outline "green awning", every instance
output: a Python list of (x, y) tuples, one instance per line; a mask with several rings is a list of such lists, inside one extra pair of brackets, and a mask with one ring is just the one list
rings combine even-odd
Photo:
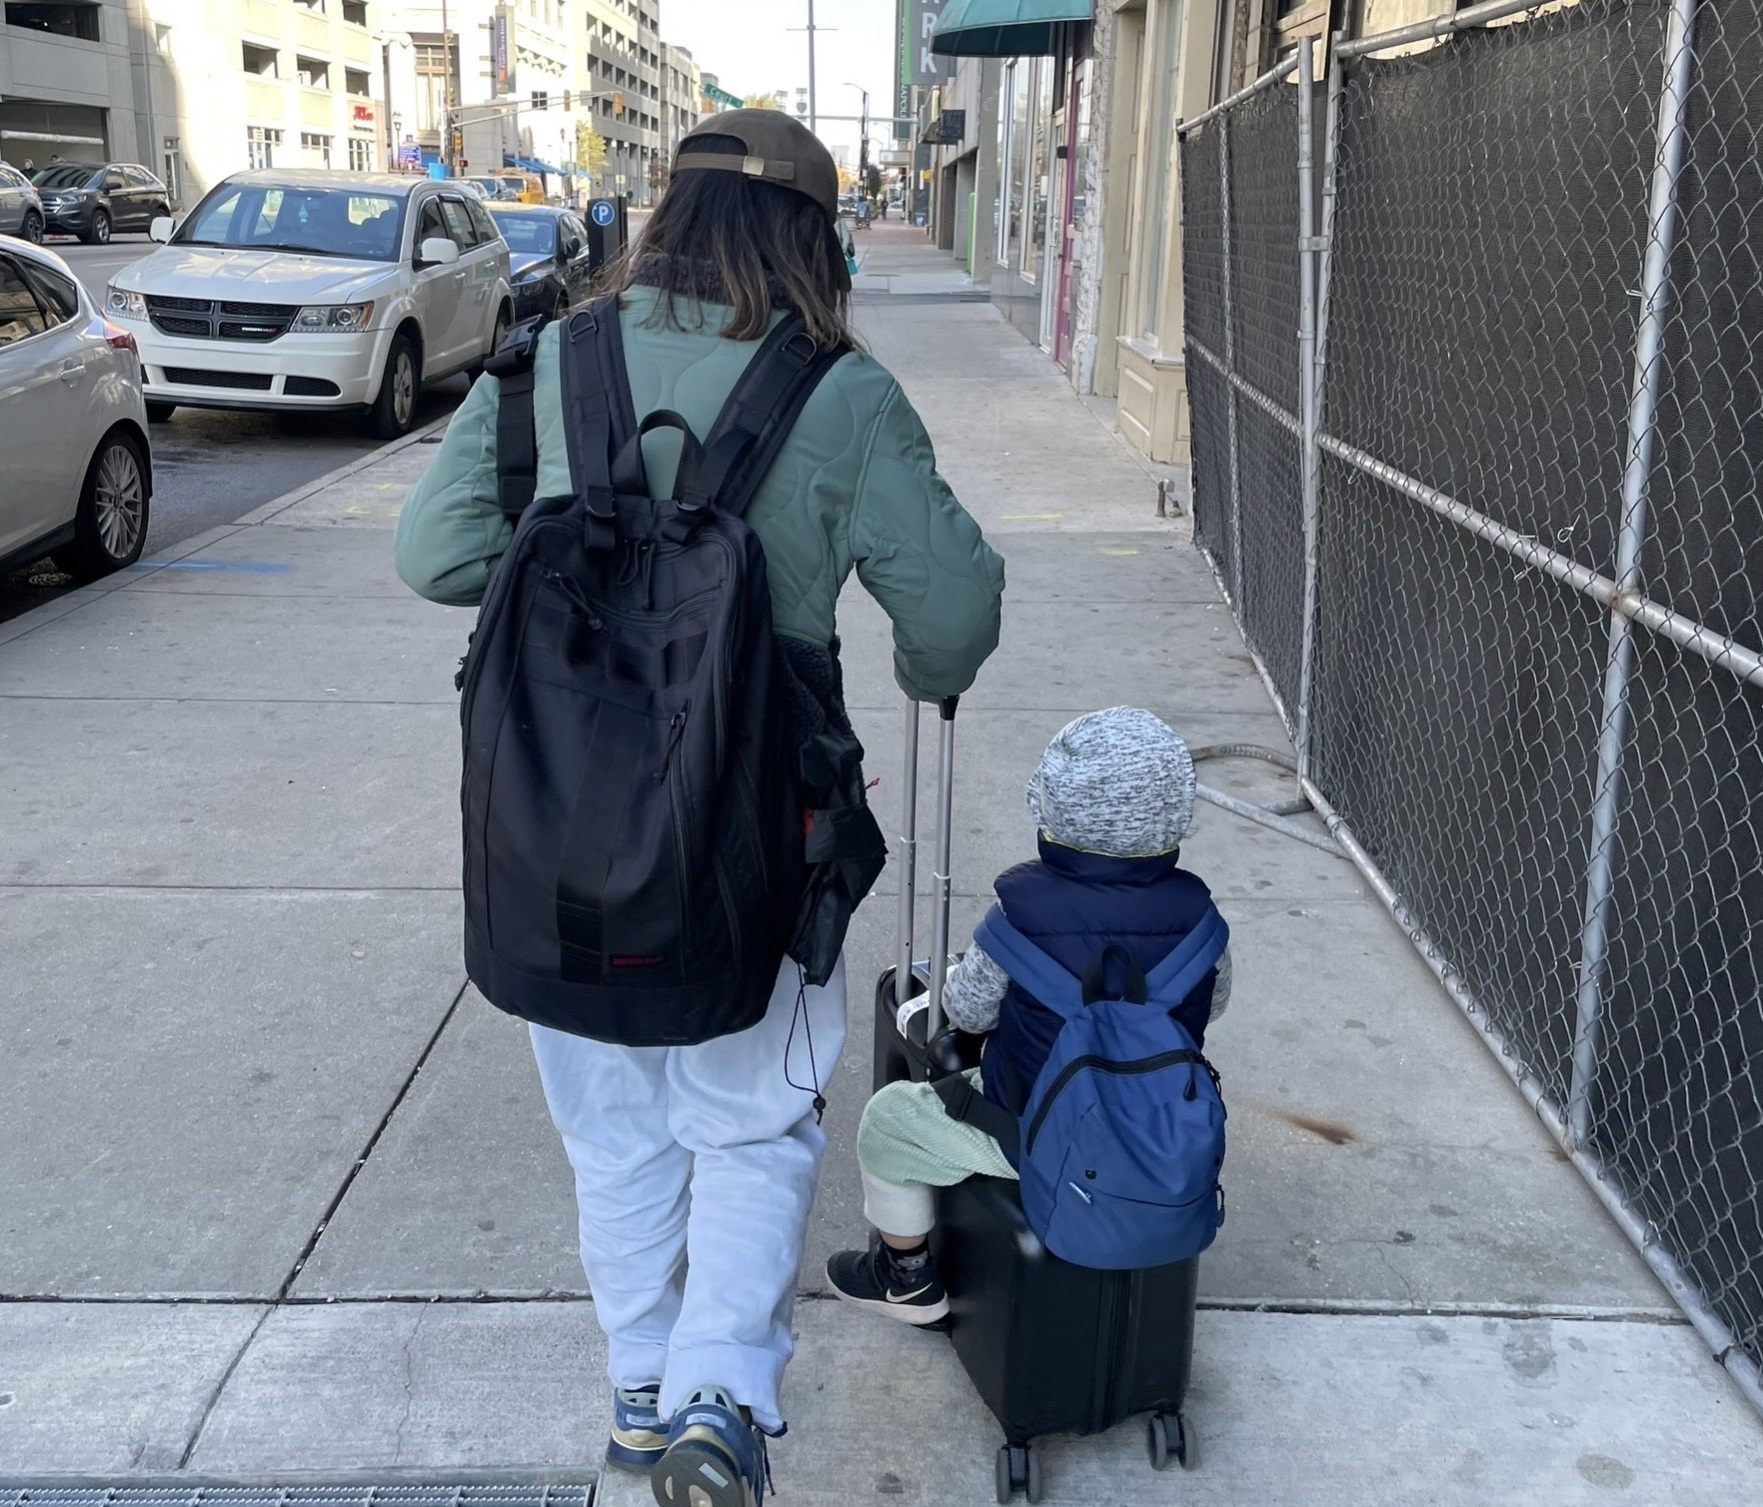
[(1050, 55), (1056, 50), (1056, 29), (1065, 24), (1087, 22), (1093, 18), (1093, 0), (948, 0), (931, 39), (931, 52), (949, 56), (1003, 57)]

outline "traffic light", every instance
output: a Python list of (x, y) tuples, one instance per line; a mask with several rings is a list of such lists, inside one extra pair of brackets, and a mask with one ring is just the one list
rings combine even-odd
[(565, 112), (571, 109), (572, 92), (566, 89), (562, 95), (562, 100), (561, 107)]
[(452, 133), (452, 155), (457, 159), (463, 152), (463, 131), (456, 128)]

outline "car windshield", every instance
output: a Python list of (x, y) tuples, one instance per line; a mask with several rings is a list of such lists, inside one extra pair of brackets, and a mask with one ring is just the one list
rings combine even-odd
[(517, 196), (525, 191), (526, 186), (523, 180), (508, 178), (499, 180), (506, 191)]
[(492, 217), (512, 251), (519, 253), (553, 254), (556, 247), (555, 221), (549, 215), (498, 213), (492, 210)]
[(62, 163), (38, 170), (32, 179), (36, 187), (55, 189), (84, 188), (103, 170), (98, 165)]
[(350, 187), (320, 188), (268, 185), (260, 183), (222, 184), (203, 200), (174, 237), (174, 243), (286, 251), (384, 261), (397, 260), (404, 198)]

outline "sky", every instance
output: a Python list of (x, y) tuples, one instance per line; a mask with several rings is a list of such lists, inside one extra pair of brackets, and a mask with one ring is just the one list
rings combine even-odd
[[(809, 0), (661, 0), (660, 29), (664, 39), (690, 48), (701, 68), (718, 76), (721, 88), (738, 96), (778, 91), (786, 95), (792, 109), (794, 90), (808, 84), (808, 46), (805, 32), (789, 30), (806, 24)], [(888, 117), (892, 112), (895, 0), (815, 0), (817, 103), (821, 115), (859, 115), (862, 100), (857, 89), (845, 87), (847, 81), (869, 89), (871, 115)], [(829, 145), (847, 147), (854, 162), (860, 130), (859, 123), (821, 119), (820, 134)], [(886, 125), (871, 125), (872, 150), (888, 134)]]

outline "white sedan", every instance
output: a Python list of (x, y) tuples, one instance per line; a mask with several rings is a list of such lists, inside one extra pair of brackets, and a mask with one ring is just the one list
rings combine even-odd
[(49, 556), (75, 577), (88, 580), (133, 563), (140, 555), (148, 528), (152, 475), (138, 354), (134, 335), (103, 318), (60, 257), (41, 247), (0, 235), (0, 568)]
[(156, 221), (151, 232), (163, 247), (122, 271), (108, 289), (107, 312), (134, 330), (141, 345), (150, 418), (163, 422), (178, 407), (366, 411), (377, 434), (392, 439), (413, 427), (422, 383), (479, 367), (501, 342), (513, 321), (508, 247), (476, 194), (451, 182), (330, 171), (265, 169), (238, 174), (218, 184), (175, 230), (169, 219)]

